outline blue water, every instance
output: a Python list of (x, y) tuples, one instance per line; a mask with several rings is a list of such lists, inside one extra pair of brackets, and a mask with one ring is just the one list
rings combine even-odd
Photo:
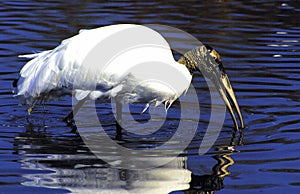
[[(198, 3), (194, 1), (159, 2), (121, 1), (99, 3), (95, 1), (28, 1), (0, 1), (0, 8), (0, 133), (0, 193), (57, 193), (84, 192), (113, 193), (194, 193), (206, 192), (227, 193), (298, 193), (300, 189), (300, 121), (299, 117), (300, 111), (300, 29), (299, 25), (300, 9), (299, 2), (290, 0), (260, 1), (202, 1)], [(159, 168), (142, 171), (123, 169), (116, 169), (94, 156), (76, 133), (61, 120), (71, 109), (70, 99), (66, 97), (58, 101), (51, 101), (45, 106), (39, 104), (28, 119), (26, 106), (18, 106), (18, 100), (12, 97), (12, 83), (26, 60), (17, 57), (18, 55), (50, 49), (56, 46), (63, 40), (76, 34), (81, 29), (88, 29), (117, 23), (162, 24), (179, 28), (193, 35), (203, 42), (216, 48), (220, 54), (235, 91), (247, 127), (241, 132), (234, 135), (232, 122), (229, 113), (226, 118), (223, 129), (213, 147), (205, 155), (199, 156), (197, 152), (210, 116), (205, 82), (198, 73), (192, 81), (196, 87), (202, 107), (198, 129), (193, 140), (186, 150), (172, 162)], [(176, 102), (170, 111), (167, 125), (150, 140), (126, 134), (120, 144), (129, 147), (139, 146), (145, 148), (157, 145), (171, 137), (177, 125), (178, 115)], [(114, 122), (110, 105), (102, 104), (99, 108), (107, 128), (107, 133), (114, 139)], [(141, 119), (137, 113), (140, 107), (130, 109), (137, 120)], [(156, 115), (158, 124), (160, 120), (160, 114)]]

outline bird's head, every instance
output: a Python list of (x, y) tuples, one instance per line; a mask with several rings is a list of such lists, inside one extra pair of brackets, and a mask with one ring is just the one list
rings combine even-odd
[(241, 112), (238, 104), (233, 90), (226, 72), (223, 66), (220, 55), (219, 56), (218, 52), (211, 47), (207, 45), (203, 45), (199, 47), (186, 53), (180, 58), (178, 62), (185, 65), (192, 75), (194, 71), (200, 71), (203, 75), (211, 80), (214, 84), (220, 94), (226, 105), (232, 117), (236, 129), (240, 129), (236, 118), (235, 111), (240, 121), (241, 128), (244, 128), (244, 124)]

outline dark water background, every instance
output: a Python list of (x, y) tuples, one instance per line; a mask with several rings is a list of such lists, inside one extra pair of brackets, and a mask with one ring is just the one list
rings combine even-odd
[[(0, 193), (67, 193), (71, 192), (114, 193), (199, 193), (203, 192), (230, 193), (300, 193), (300, 188), (300, 69), (300, 5), (298, 1), (287, 0), (239, 1), (185, 1), (161, 2), (143, 1), (102, 2), (81, 0), (77, 1), (27, 1), (0, 1), (0, 8), (0, 143)], [(198, 132), (193, 141), (184, 154), (171, 163), (160, 168), (144, 171), (136, 171), (112, 168), (95, 157), (82, 142), (80, 136), (70, 132), (71, 128), (60, 120), (71, 110), (71, 104), (68, 98), (51, 102), (44, 108), (41, 106), (36, 108), (28, 121), (26, 107), (18, 105), (18, 101), (12, 97), (12, 82), (25, 61), (16, 56), (22, 54), (51, 49), (60, 43), (60, 41), (76, 34), (80, 30), (118, 23), (133, 23), (144, 24), (153, 23), (169, 25), (183, 30), (193, 35), (201, 41), (215, 47), (223, 57), (223, 62), (236, 93), (246, 124), (244, 131), (233, 138), (231, 117), (228, 115), (221, 133), (213, 148), (203, 156), (197, 156), (196, 151), (201, 141), (204, 126), (210, 115), (202, 110)], [(199, 92), (199, 98), (205, 97), (206, 86), (202, 84), (203, 80), (198, 75), (193, 81)], [(111, 126), (111, 131), (113, 135), (113, 122), (108, 107), (104, 104), (102, 108), (107, 118), (107, 126)], [(124, 145), (136, 144), (140, 139), (127, 136)], [(158, 133), (157, 139), (164, 139), (169, 130)], [(170, 121), (175, 120), (179, 117), (174, 113)], [(145, 147), (151, 146), (151, 142), (145, 142)], [(176, 113), (176, 104), (173, 109)]]

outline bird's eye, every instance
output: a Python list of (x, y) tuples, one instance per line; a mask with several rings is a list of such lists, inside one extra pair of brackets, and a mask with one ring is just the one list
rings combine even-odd
[(204, 46), (205, 46), (207, 50), (210, 54), (215, 60), (219, 65), (221, 62), (221, 58), (218, 52), (210, 46), (205, 44)]
[(210, 55), (214, 58), (217, 63), (220, 64), (221, 62), (221, 58), (217, 51), (213, 49), (213, 50), (210, 51)]
[(218, 52), (212, 48), (209, 50), (211, 56), (212, 56), (218, 65), (219, 70), (223, 73), (225, 74), (225, 70), (223, 66), (221, 58)]

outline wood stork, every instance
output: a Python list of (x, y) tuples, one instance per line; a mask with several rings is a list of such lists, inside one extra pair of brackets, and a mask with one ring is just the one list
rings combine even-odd
[[(98, 44), (102, 44), (103, 40), (120, 29), (133, 29), (137, 27), (148, 28), (140, 25), (126, 24), (119, 24), (89, 30), (85, 30), (74, 36), (65, 40), (58, 46), (52, 50), (44, 51), (39, 53), (22, 56), (31, 59), (21, 70), (19, 78), (12, 84), (18, 89), (16, 95), (20, 100), (29, 105), (28, 112), (29, 115), (37, 102), (50, 98), (73, 94), (79, 102), (65, 120), (69, 120), (78, 110), (85, 100), (107, 97), (116, 99), (117, 116), (117, 120), (121, 120), (122, 101), (126, 98), (128, 103), (137, 102), (154, 103), (157, 105), (164, 102), (167, 107), (188, 89), (194, 71), (200, 71), (214, 83), (226, 105), (232, 117), (236, 129), (239, 128), (234, 109), (239, 117), (241, 129), (244, 127), (242, 116), (232, 88), (227, 75), (224, 70), (220, 56), (212, 47), (203, 45), (186, 53), (176, 62), (168, 45), (164, 49), (151, 47), (151, 48), (136, 49), (130, 53), (131, 57), (123, 58), (108, 68), (85, 71), (83, 64), (88, 54)], [(135, 59), (139, 59), (146, 58), (157, 54), (165, 64), (169, 64), (174, 69), (186, 80), (176, 91), (169, 91), (156, 83), (148, 83), (138, 89), (132, 87), (132, 83), (137, 81), (138, 77), (157, 73), (157, 67), (145, 68), (145, 71), (136, 71), (130, 72), (131, 64), (136, 63)], [(172, 76), (168, 70), (161, 67), (159, 74)], [(97, 60), (107, 55), (99, 52), (96, 57), (98, 56)], [(207, 63), (201, 61), (200, 55), (206, 57)], [(75, 85), (76, 81), (74, 77), (79, 74), (80, 79)], [(97, 89), (89, 87), (92, 85), (97, 87)], [(118, 47), (118, 45), (113, 45), (110, 48)], [(150, 28), (146, 30), (155, 31)]]

